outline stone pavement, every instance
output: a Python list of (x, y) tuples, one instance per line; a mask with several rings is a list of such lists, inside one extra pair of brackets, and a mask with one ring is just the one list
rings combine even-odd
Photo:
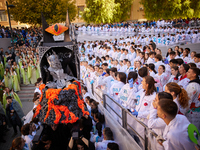
[[(15, 138), (20, 136), (20, 132), (18, 127), (17, 130), (18, 128), (18, 135), (17, 135), (14, 137), (12, 137), (13, 133), (14, 133), (13, 128), (9, 128), (10, 132), (9, 130), (6, 134), (6, 136), (4, 136), (4, 139), (8, 142), (4, 143), (0, 143), (0, 150), (9, 150), (9, 148), (10, 148), (12, 144), (12, 140)], [(22, 103), (23, 107), (22, 107), (24, 114), (27, 114), (33, 107), (33, 102), (30, 100), (22, 100)], [(35, 90), (31, 91), (34, 92), (34, 91)]]

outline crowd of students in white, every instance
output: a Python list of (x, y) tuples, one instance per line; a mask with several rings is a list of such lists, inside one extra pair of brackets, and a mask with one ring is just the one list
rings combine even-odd
[[(144, 46), (135, 44), (131, 37), (126, 39), (122, 38), (118, 41), (116, 40), (96, 41), (94, 42), (90, 41), (82, 43), (79, 43), (79, 47), (81, 64), (80, 68), (81, 78), (84, 84), (87, 84), (86, 79), (88, 78), (90, 82), (95, 88), (99, 88), (102, 90), (122, 106), (127, 109), (134, 115), (151, 128), (161, 137), (158, 141), (155, 140), (155, 145), (156, 149), (161, 149), (170, 150), (174, 149), (179, 150), (194, 149), (195, 145), (189, 138), (187, 128), (190, 123), (194, 124), (200, 130), (200, 82), (199, 78), (200, 58), (200, 54), (187, 48), (183, 49), (178, 46), (174, 49), (170, 48), (165, 58), (162, 57), (161, 49), (156, 48), (155, 42), (151, 41), (148, 45)], [(142, 135), (144, 134), (142, 130), (139, 126), (136, 131)], [(118, 119), (117, 115), (113, 114), (113, 116), (117, 121)], [(113, 109), (118, 113), (119, 110), (113, 106)], [(87, 106), (90, 111), (91, 109), (89, 102)], [(85, 98), (88, 94), (86, 93)]]
[(146, 26), (145, 25), (137, 26), (135, 24), (131, 24), (126, 26), (124, 25), (118, 26), (110, 25), (106, 24), (102, 26), (95, 25), (91, 25), (85, 26), (85, 25), (78, 27), (79, 34), (81, 34), (86, 35), (84, 34), (93, 35), (116, 36), (132, 36), (132, 41), (137, 44), (142, 44), (143, 46), (151, 41), (151, 40), (158, 45), (171, 45), (179, 43), (186, 43), (184, 44), (191, 43), (199, 43), (200, 41), (200, 32), (199, 28), (192, 28), (188, 26), (186, 27), (180, 27), (176, 26), (176, 27), (172, 26), (171, 23), (165, 23), (164, 21), (164, 24), (158, 22), (154, 25)]

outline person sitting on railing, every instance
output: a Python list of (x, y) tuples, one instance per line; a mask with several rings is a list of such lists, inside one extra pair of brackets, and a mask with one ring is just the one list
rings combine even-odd
[(103, 136), (104, 140), (102, 142), (98, 142), (96, 145), (96, 150), (107, 150), (107, 147), (108, 143), (109, 143), (113, 142), (111, 143), (115, 142), (113, 138), (113, 133), (109, 127), (105, 127), (107, 128), (104, 128), (103, 132)]
[(195, 149), (195, 145), (189, 138), (188, 131), (188, 127), (190, 123), (187, 118), (183, 115), (181, 115), (177, 114), (178, 110), (177, 104), (173, 101), (169, 101), (168, 99), (163, 99), (158, 102), (157, 112), (158, 116), (158, 117), (162, 118), (166, 124), (166, 126), (163, 133), (163, 142), (160, 142), (161, 145), (163, 145), (165, 150), (191, 150)]
[[(164, 121), (160, 118), (157, 117), (157, 104), (160, 100), (164, 98), (169, 100), (173, 101), (173, 98), (171, 94), (165, 92), (161, 92), (159, 93), (158, 93), (152, 103), (153, 107), (150, 111), (150, 114), (148, 115), (149, 121), (148, 119), (148, 124), (147, 124), (149, 128), (153, 129), (153, 131), (155, 131), (158, 136), (162, 136), (163, 135), (163, 131), (166, 125)], [(162, 150), (163, 148), (156, 140), (155, 138), (151, 139), (153, 140), (154, 144), (152, 144), (152, 146), (154, 145), (156, 150)]]

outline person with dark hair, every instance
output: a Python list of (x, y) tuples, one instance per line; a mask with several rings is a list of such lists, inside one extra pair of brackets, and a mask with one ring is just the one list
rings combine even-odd
[(104, 140), (102, 142), (98, 142), (96, 145), (96, 150), (107, 150), (107, 147), (108, 143), (113, 142), (111, 143), (115, 143), (114, 139), (113, 138), (113, 133), (109, 127), (105, 127), (107, 128), (104, 128), (103, 132), (103, 136)]
[(171, 67), (176, 66), (178, 65), (178, 61), (175, 59), (171, 59), (169, 62), (169, 66)]
[[(158, 93), (152, 103), (153, 107), (153, 108), (150, 109), (150, 113), (148, 119), (149, 117), (148, 123), (149, 124), (147, 124), (149, 128), (153, 129), (159, 136), (162, 136), (163, 135), (163, 131), (166, 125), (164, 121), (160, 118), (158, 118), (157, 113), (157, 105), (160, 100), (164, 99), (168, 99), (169, 101), (173, 101), (173, 98), (171, 94), (165, 92), (162, 92)], [(152, 138), (154, 139), (150, 140), (155, 143), (152, 143), (152, 148), (155, 149), (161, 150), (164, 148), (158, 144), (155, 138), (153, 136)]]
[(116, 143), (108, 143), (107, 148), (107, 150), (119, 150), (119, 145)]
[(6, 114), (10, 122), (12, 127), (13, 127), (14, 131), (14, 135), (13, 136), (17, 135), (17, 125), (19, 128), (19, 130), (21, 130), (22, 124), (22, 119), (24, 116), (23, 110), (22, 109), (18, 102), (10, 96), (7, 96), (6, 98), (7, 102), (6, 109)]
[(187, 73), (189, 69), (190, 68), (188, 64), (183, 64), (179, 67), (179, 71), (180, 75), (178, 79), (178, 85), (182, 86), (185, 90), (189, 82), (189, 79), (187, 77)]
[(91, 135), (90, 141), (94, 143), (97, 142), (101, 142), (103, 140), (103, 136), (102, 131), (104, 124), (105, 120), (104, 115), (103, 116), (100, 112), (96, 112), (95, 114), (94, 112), (94, 120), (96, 123), (93, 129), (93, 131)]
[(32, 143), (32, 141), (34, 137), (32, 134), (33, 131), (32, 124), (28, 123), (24, 125), (23, 125), (21, 129), (21, 132), (24, 137), (25, 140), (28, 145), (31, 141)]
[(72, 136), (68, 145), (68, 146), (67, 150), (95, 150), (95, 148), (94, 144), (87, 139), (83, 136), (79, 136), (72, 133)]
[(189, 64), (188, 62), (189, 67), (191, 68), (195, 67), (193, 68), (197, 67), (195, 63), (190, 62)]
[(105, 70), (106, 74), (104, 76), (103, 80), (98, 84), (101, 85), (105, 86), (105, 92), (106, 90), (108, 95), (109, 94), (109, 90), (112, 85), (112, 84), (114, 80), (114, 79), (110, 74), (110, 69), (107, 69)]
[(89, 94), (86, 86), (83, 86), (82, 89), (82, 93), (84, 101), (86, 100), (84, 99), (88, 96), (91, 96)]
[(32, 147), (32, 150), (53, 150), (51, 145), (52, 143), (52, 141), (50, 137), (46, 135), (42, 135), (41, 139), (38, 143), (34, 143)]
[(199, 130), (200, 128), (200, 112), (198, 111), (200, 108), (199, 102), (200, 94), (200, 83), (199, 76), (200, 72), (199, 68), (190, 68), (187, 73), (187, 78), (190, 80), (188, 85), (187, 86), (186, 90), (190, 99), (189, 102), (189, 110), (186, 114), (186, 116), (191, 123), (195, 125)]
[(170, 101), (167, 99), (163, 99), (159, 101), (157, 107), (157, 113), (159, 118), (163, 119), (166, 124), (166, 126), (163, 133), (163, 137), (162, 141), (164, 142), (159, 142), (164, 148), (166, 150), (181, 150), (185, 149), (186, 150), (190, 150), (195, 149), (195, 145), (188, 137), (188, 127), (190, 123), (187, 118), (183, 115), (181, 115), (177, 114), (178, 109), (177, 105), (174, 101)]
[(148, 67), (150, 73), (150, 77), (151, 75), (154, 79), (154, 77), (157, 72), (155, 70), (155, 65), (152, 63), (150, 63)]
[(156, 61), (155, 65), (155, 69), (158, 73), (158, 67), (161, 65), (165, 65), (162, 61), (162, 55), (158, 54), (156, 55), (155, 56), (155, 63)]
[(185, 49), (183, 52), (183, 56), (180, 58), (183, 59), (184, 63), (188, 63), (190, 61), (190, 57), (189, 59), (188, 54), (189, 54), (187, 50)]
[[(149, 76), (147, 76), (143, 78), (142, 85), (143, 90), (142, 90), (136, 94), (139, 94), (134, 98), (138, 100), (135, 103), (135, 109), (131, 109), (131, 114), (142, 120), (143, 123), (147, 124), (148, 122), (148, 121), (147, 117), (150, 111), (150, 110), (152, 103), (156, 96), (156, 90), (155, 83), (156, 83), (153, 77)], [(140, 135), (143, 135), (144, 133), (144, 131), (141, 126), (137, 126), (136, 129)]]
[(165, 87), (165, 92), (170, 93), (173, 97), (174, 102), (177, 104), (178, 108), (178, 113), (181, 114), (185, 115), (187, 112), (189, 108), (188, 105), (189, 107), (189, 98), (187, 92), (176, 83), (172, 82), (168, 83), (167, 83)]
[(179, 58), (175, 59), (178, 61), (178, 66), (181, 66), (183, 63), (184, 65), (184, 63), (183, 59)]
[(149, 75), (149, 72), (147, 67), (143, 67), (139, 69), (138, 72), (138, 84), (139, 82), (138, 90), (139, 92), (142, 88), (142, 84), (139, 84), (142, 82), (143, 78)]
[(118, 99), (119, 99), (118, 96), (119, 98), (119, 93), (121, 89), (126, 83), (126, 74), (122, 72), (119, 72), (117, 76), (117, 79), (119, 82), (113, 84), (110, 89), (110, 94), (113, 98), (115, 100), (118, 102), (119, 102)]
[(150, 52), (149, 55), (149, 59), (148, 57), (147, 64), (153, 63), (152, 64), (156, 63), (155, 62), (154, 59), (155, 55), (155, 52)]
[(41, 96), (41, 91), (39, 90), (39, 86), (40, 86), (39, 82), (36, 82), (35, 84), (35, 88), (36, 88), (34, 92), (34, 93), (38, 92)]
[(136, 87), (134, 85), (138, 78), (138, 76), (136, 72), (129, 72), (127, 80), (127, 82), (122, 88), (119, 93), (119, 101), (122, 106), (127, 107), (129, 106), (128, 99), (130, 97), (134, 96), (137, 91), (138, 91)]
[(200, 53), (196, 54), (195, 53), (194, 60), (195, 64), (196, 62), (197, 68), (200, 68)]
[(22, 137), (18, 137), (16, 138), (12, 141), (12, 145), (9, 150), (29, 150), (29, 148), (27, 144), (26, 144), (24, 139)]

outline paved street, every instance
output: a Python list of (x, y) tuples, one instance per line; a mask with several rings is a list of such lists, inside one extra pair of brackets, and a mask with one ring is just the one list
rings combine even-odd
[[(121, 37), (117, 36), (119, 37), (107, 36), (93, 36), (83, 35), (79, 35), (78, 37), (78, 41), (79, 41), (83, 42), (84, 40), (88, 41), (89, 39), (89, 41), (100, 40), (112, 39), (117, 38), (119, 39)], [(5, 140), (8, 142), (4, 143), (6, 144), (0, 143), (0, 150), (8, 150), (10, 147), (13, 139), (16, 137), (20, 136), (19, 132), (18, 131), (18, 135), (14, 137), (12, 137), (13, 133), (14, 133), (12, 128), (10, 128), (10, 130), (5, 137)], [(23, 110), (26, 115), (33, 107), (33, 102), (29, 100), (23, 100), (22, 102), (23, 106)], [(200, 43), (195, 44), (181, 45), (180, 47), (184, 48), (188, 47), (192, 50), (190, 51), (197, 51), (195, 52), (200, 53)], [(173, 48), (176, 46), (167, 46), (169, 47), (163, 46), (165, 47), (161, 46), (159, 47), (162, 51), (163, 56), (165, 56), (168, 48), (172, 47)]]

